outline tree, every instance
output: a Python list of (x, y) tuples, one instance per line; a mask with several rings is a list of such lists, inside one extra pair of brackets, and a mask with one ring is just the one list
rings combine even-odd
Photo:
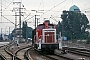
[[(88, 26), (87, 24), (89, 23), (89, 22), (85, 14), (79, 12), (67, 11), (63, 11), (63, 14), (61, 16), (62, 20), (60, 24), (61, 24), (61, 27), (59, 26), (57, 27), (58, 31), (57, 29), (58, 32), (61, 31), (62, 33), (62, 36), (65, 36), (69, 39), (87, 39), (87, 38), (89, 34), (87, 30), (86, 32), (86, 30)], [(59, 31), (60, 27), (62, 30), (62, 31), (60, 29)], [(59, 25), (59, 24), (58, 23), (58, 25)]]
[(34, 30), (30, 27), (27, 27), (27, 36), (28, 38), (32, 38), (32, 30)]
[(60, 22), (60, 20), (56, 26), (56, 33), (59, 34), (62, 30), (62, 28), (61, 30), (62, 26)]
[(27, 23), (25, 20), (23, 23), (22, 31), (22, 35), (25, 40), (27, 37), (27, 26), (28, 28)]
[(32, 28), (27, 26), (27, 22), (25, 20), (23, 23), (22, 31), (22, 35), (24, 39), (31, 38), (32, 38), (32, 31), (33, 29)]
[[(56, 34), (60, 34), (61, 30), (62, 31), (61, 27), (62, 28), (60, 21), (59, 21), (57, 25), (56, 26)], [(58, 40), (58, 35), (56, 37)]]

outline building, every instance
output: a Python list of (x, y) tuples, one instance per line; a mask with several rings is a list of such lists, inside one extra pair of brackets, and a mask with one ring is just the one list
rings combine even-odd
[(79, 8), (75, 5), (74, 5), (70, 7), (69, 11), (80, 12), (81, 12)]

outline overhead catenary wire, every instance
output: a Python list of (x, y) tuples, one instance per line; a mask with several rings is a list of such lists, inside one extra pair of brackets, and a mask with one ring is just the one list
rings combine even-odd
[(44, 4), (43, 0), (40, 1), (42, 1), (43, 9), (44, 11)]
[(61, 2), (50, 9), (46, 11), (46, 12), (42, 14), (40, 18), (45, 14), (58, 6), (66, 1), (67, 0), (65, 0)]
[(51, 16), (50, 19), (51, 17), (54, 21), (58, 22), (51, 14)]
[(26, 20), (31, 14), (30, 12), (23, 20)]
[(61, 9), (60, 7), (59, 11), (62, 12), (63, 11), (60, 11), (62, 9), (64, 9), (66, 5), (67, 6), (70, 2), (71, 0), (69, 2), (65, 4)]
[[(4, 8), (6, 9), (2, 10), (2, 13), (9, 7), (14, 0), (11, 2), (10, 3), (8, 6), (6, 6), (3, 4), (0, 5)], [(1, 18), (3, 17), (8, 20), (9, 20), (9, 19), (5, 17), (2, 15)], [(5, 0), (3, 1), (7, 2)], [(8, 2), (9, 2), (9, 1), (8, 0)], [(2, 2), (1, 1), (1, 3), (2, 3)], [(3, 7), (3, 6), (4, 6), (5, 7)], [(1, 9), (2, 9), (2, 8), (1, 7)], [(9, 21), (9, 22), (10, 22), (11, 21)], [(3, 25), (4, 25), (4, 24), (3, 23)]]
[(65, 0), (61, 2), (55, 6), (50, 9), (44, 13), (44, 14), (50, 11), (58, 6), (66, 1), (67, 0)]
[(38, 11), (41, 5), (41, 1), (38, 9)]
[(89, 4), (90, 4), (90, 2), (88, 2), (84, 4), (79, 7), (83, 7)]
[[(24, 16), (26, 15), (23, 15), (24, 19), (22, 20), (27, 20), (27, 18), (32, 14), (29, 12), (28, 11), (26, 8), (24, 10), (30, 14), (26, 14), (28, 15), (25, 17)], [(23, 5), (22, 3), (23, 7), (26, 7)]]
[(27, 21), (34, 17), (35, 17), (35, 15), (26, 20)]
[(12, 4), (14, 0), (12, 0), (9, 4), (9, 5), (5, 7), (5, 9), (1, 12), (3, 12)]
[(15, 25), (15, 23), (14, 23), (4, 16), (2, 14), (2, 18), (3, 17), (13, 24)]
[(42, 4), (43, 6), (42, 7), (43, 9), (41, 10), (44, 10), (44, 5), (43, 0), (41, 0), (40, 4), (38, 8), (38, 11), (41, 6)]
[[(44, 14), (52, 10), (56, 7), (60, 5), (61, 4), (56, 4), (58, 5), (54, 5), (51, 9), (46, 11)], [(23, 18), (26, 20), (30, 20), (28, 18), (30, 15), (29, 14), (25, 17)], [(6, 8), (5, 11), (8, 7), (9, 6), (10, 6), (9, 4)], [(44, 7), (44, 4), (42, 3), (39, 4), (43, 4)], [(64, 8), (66, 6), (65, 4)], [(44, 0), (40, 0), (42, 1)], [(13, 0), (13, 1), (14, 1), (15, 0)], [(65, 1), (66, 0), (64, 0), (64, 1)], [(74, 0), (72, 0), (72, 1), (73, 1)], [(60, 1), (60, 3), (61, 3), (61, 2)], [(38, 10), (39, 10), (39, 9), (38, 8)], [(42, 13), (42, 15), (43, 15), (43, 14)]]
[(80, 6), (80, 7), (85, 9), (80, 10), (84, 12), (89, 9), (90, 9), (90, 8), (86, 8), (87, 6), (86, 5), (90, 4), (90, 2), (88, 2)]
[(11, 2), (11, 0), (2, 0), (5, 1), (7, 3)]

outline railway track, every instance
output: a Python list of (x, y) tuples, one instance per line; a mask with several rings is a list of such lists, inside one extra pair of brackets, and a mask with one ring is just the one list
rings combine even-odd
[(61, 56), (56, 54), (50, 55), (45, 55), (45, 54), (43, 55), (51, 60), (73, 60), (73, 59)]
[(11, 52), (7, 51), (6, 47), (8, 46), (6, 44), (4, 47), (3, 45), (0, 49), (0, 54), (2, 58), (0, 59), (7, 60), (11, 60), (12, 58), (10, 54), (7, 54)]
[[(27, 57), (26, 56), (25, 52), (29, 49), (30, 45), (29, 47), (28, 45), (24, 47), (22, 46), (19, 47), (21, 48), (16, 48), (16, 46), (14, 50), (14, 47), (12, 50), (12, 46), (14, 45), (9, 45), (11, 44), (0, 47), (0, 60), (26, 60), (28, 59), (23, 57)], [(18, 47), (18, 46), (17, 45), (17, 47)], [(16, 50), (15, 51), (15, 49), (16, 49)]]
[(34, 50), (33, 48), (29, 50), (29, 54), (31, 58), (30, 60), (73, 60), (73, 59), (60, 56), (61, 55), (53, 54), (48, 54), (47, 52), (43, 52), (36, 50)]
[[(78, 56), (77, 59), (76, 59), (75, 55), (65, 54), (62, 54), (59, 49), (58, 52), (54, 54), (47, 54), (46, 52), (42, 52), (37, 50), (35, 50), (32, 48), (31, 48), (28, 53), (29, 54), (28, 57), (29, 55), (29, 60), (76, 60), (78, 59)], [(70, 55), (71, 57), (68, 56)], [(75, 58), (73, 58), (74, 56)]]
[(44, 56), (32, 48), (28, 50), (28, 52), (29, 60), (50, 60), (50, 59)]
[(54, 54), (50, 55), (44, 55), (46, 56), (50, 58), (50, 59), (59, 60), (74, 60), (74, 59), (67, 57), (63, 56), (64, 54), (60, 52), (60, 51), (56, 53), (56, 51), (54, 51)]
[[(26, 44), (20, 44), (19, 46), (15, 46), (15, 48), (14, 50), (13, 48), (14, 52), (12, 50), (13, 54), (13, 60), (26, 60), (28, 59), (24, 57), (26, 57), (26, 54), (27, 50), (32, 46), (30, 46)], [(16, 50), (15, 51), (15, 49), (16, 49)]]
[(72, 58), (74, 60), (90, 60), (90, 50), (88, 50), (84, 48), (80, 48), (70, 47), (72, 48), (68, 48), (67, 54), (63, 55), (60, 56), (62, 56)]
[[(90, 55), (90, 50), (86, 50), (86, 49), (69, 48), (69, 51), (68, 51), (69, 53), (66, 54), (61, 54), (60, 51), (58, 50), (58, 52), (54, 54), (45, 54), (44, 52), (37, 51), (32, 48), (31, 46), (25, 46), (25, 47), (22, 46), (21, 48), (19, 48), (19, 49), (15, 50), (14, 54), (8, 51), (8, 48), (11, 48), (9, 46), (4, 46), (0, 48), (0, 53), (1, 53), (0, 55), (3, 57), (3, 59), (2, 58), (0, 60), (2, 59), (2, 60), (76, 60), (79, 59), (79, 57), (87, 56), (86, 57), (84, 57), (85, 58), (85, 60), (90, 60), (90, 56), (89, 56)], [(78, 54), (78, 55), (74, 55), (74, 54)], [(71, 54), (71, 53), (74, 53), (74, 54)], [(69, 57), (69, 54), (71, 57)], [(79, 54), (80, 56), (78, 56)], [(75, 56), (78, 56), (78, 57)], [(83, 55), (81, 56), (81, 55)], [(75, 57), (73, 58), (73, 57)], [(78, 58), (76, 59), (76, 58)], [(7, 54), (8, 53), (8, 54)]]
[[(30, 49), (30, 47), (26, 47), (24, 48), (23, 48), (15, 52), (15, 56), (21, 59), (22, 60), (27, 60), (28, 57), (27, 56), (26, 52), (27, 53), (28, 53), (28, 49)], [(26, 58), (26, 57), (27, 57), (27, 58)]]
[(0, 53), (1, 57), (0, 55), (1, 59), (2, 60), (21, 60), (21, 59), (15, 56), (14, 56), (12, 52), (7, 49), (9, 49), (11, 45), (10, 44), (8, 45), (4, 45), (4, 46), (0, 48)]
[(90, 50), (83, 48), (68, 48), (68, 52), (80, 55), (88, 57), (90, 57)]
[(28, 60), (33, 60), (30, 54), (29, 55), (31, 49), (32, 51), (32, 48), (31, 48), (30, 48), (25, 52), (24, 57)]

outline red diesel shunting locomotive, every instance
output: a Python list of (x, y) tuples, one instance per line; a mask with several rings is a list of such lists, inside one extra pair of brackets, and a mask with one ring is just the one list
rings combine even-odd
[(46, 21), (45, 20), (43, 24), (39, 24), (32, 32), (32, 43), (34, 47), (34, 48), (44, 50), (54, 51), (56, 49), (62, 49), (61, 41), (59, 38), (57, 41), (56, 36), (57, 38), (56, 33), (56, 28), (54, 24), (50, 24), (50, 22), (51, 21), (47, 20)]

